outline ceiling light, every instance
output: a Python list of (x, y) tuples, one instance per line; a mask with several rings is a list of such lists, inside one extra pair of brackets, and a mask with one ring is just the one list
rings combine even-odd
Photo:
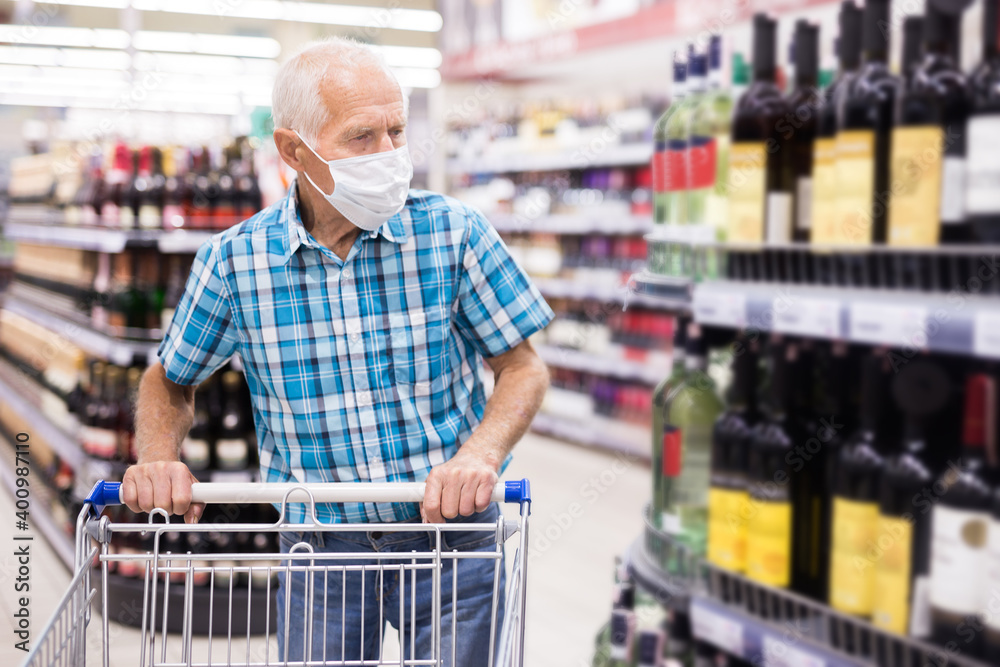
[[(142, 11), (217, 16), (221, 18), (242, 18), (262, 20), (279, 20), (422, 32), (439, 32), (443, 24), (442, 16), (436, 11), (398, 8), (393, 9), (367, 6), (335, 5), (318, 2), (298, 2), (275, 0), (236, 0), (220, 2), (209, 2), (205, 0), (131, 0), (131, 6)], [(124, 8), (130, 4), (128, 0), (45, 0), (49, 4), (96, 7)]]
[(378, 45), (372, 47), (382, 55), (390, 66), (424, 68), (438, 68), (442, 62), (442, 55), (438, 49), (425, 47), (393, 46)]
[(136, 49), (142, 51), (155, 51), (267, 58), (276, 58), (281, 52), (280, 43), (272, 38), (217, 34), (156, 31), (138, 31), (133, 41)]

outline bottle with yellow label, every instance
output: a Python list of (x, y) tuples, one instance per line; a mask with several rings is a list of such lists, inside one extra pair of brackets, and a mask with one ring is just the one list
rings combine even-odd
[(852, 0), (845, 0), (842, 4), (839, 16), (839, 34), (837, 42), (837, 54), (839, 61), (839, 70), (833, 82), (825, 89), (817, 121), (817, 134), (813, 147), (813, 189), (810, 242), (814, 244), (830, 244), (834, 242), (834, 227), (838, 197), (836, 156), (837, 107), (851, 80), (858, 70), (861, 54), (861, 11)]
[(929, 554), (931, 501), (925, 493), (936, 479), (929, 462), (927, 424), (947, 405), (950, 388), (949, 377), (938, 365), (922, 360), (914, 360), (901, 368), (891, 381), (894, 402), (904, 414), (902, 444), (900, 450), (886, 457), (882, 470), (879, 494), (879, 516), (875, 534), (868, 544), (864, 557), (874, 563), (874, 587), (877, 592), (872, 604), (872, 622), (876, 627), (899, 634), (925, 638), (929, 635)]
[(970, 108), (966, 80), (959, 63), (961, 11), (944, 12), (929, 2), (923, 24), (923, 59), (913, 72), (910, 83), (899, 96), (896, 122), (892, 136), (890, 173), (892, 198), (889, 210), (889, 245), (906, 247), (928, 247), (943, 242), (967, 242), (971, 237), (971, 228), (965, 214), (965, 187), (966, 125)]
[(733, 117), (728, 186), (729, 204), (728, 240), (742, 243), (787, 242), (792, 238), (792, 187), (789, 166), (782, 158), (783, 135), (777, 128), (788, 112), (788, 104), (775, 82), (775, 52), (776, 22), (764, 14), (755, 14), (753, 21), (753, 80), (747, 91), (738, 101)]
[(889, 164), (890, 138), (898, 80), (890, 71), (887, 63), (889, 42), (883, 33), (884, 26), (890, 25), (889, 0), (866, 0), (862, 20), (863, 65), (848, 87), (839, 109), (837, 141), (837, 183), (838, 193), (837, 214), (832, 231), (832, 242), (841, 245), (865, 246), (885, 241), (887, 215), (889, 204)]
[(867, 552), (877, 534), (879, 515), (878, 495), (880, 475), (883, 461), (879, 422), (886, 413), (885, 404), (888, 393), (888, 378), (882, 356), (871, 355), (863, 360), (861, 398), (861, 417), (858, 429), (839, 452), (833, 494), (829, 598), (829, 604), (839, 611), (864, 617), (871, 617), (875, 594), (875, 563)]
[(795, 444), (791, 415), (791, 396), (795, 389), (791, 384), (790, 365), (796, 361), (797, 351), (795, 345), (773, 342), (769, 353), (770, 373), (768, 404), (765, 418), (752, 429), (749, 448), (747, 481), (749, 494), (747, 511), (746, 576), (761, 583), (779, 587), (788, 587), (791, 583), (792, 561), (792, 510), (791, 477), (786, 469), (786, 459), (793, 451)]
[(714, 564), (734, 572), (743, 573), (746, 567), (746, 529), (749, 507), (746, 473), (748, 451), (752, 429), (759, 420), (756, 397), (758, 355), (756, 347), (741, 337), (733, 348), (737, 355), (733, 362), (733, 376), (728, 399), (728, 408), (716, 421), (713, 431), (709, 500), (708, 544), (707, 559)]

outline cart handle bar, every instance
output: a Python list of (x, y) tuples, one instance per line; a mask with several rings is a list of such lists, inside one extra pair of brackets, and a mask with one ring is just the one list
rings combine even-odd
[[(290, 502), (334, 502), (338, 503), (357, 502), (418, 503), (424, 499), (425, 482), (409, 483), (192, 483), (191, 488), (192, 502), (213, 503), (275, 503)], [(531, 504), (530, 482), (526, 479), (496, 483), (491, 500), (498, 502)], [(122, 504), (121, 493), (121, 482), (99, 480), (95, 485), (86, 499), (99, 514), (105, 506)]]

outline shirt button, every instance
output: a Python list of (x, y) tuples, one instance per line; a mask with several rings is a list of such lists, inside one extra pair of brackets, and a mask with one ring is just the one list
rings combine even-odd
[(383, 534), (381, 531), (373, 531), (370, 535), (373, 540), (378, 540), (382, 538)]
[(350, 269), (344, 269), (341, 273), (341, 278), (345, 280), (350, 279), (352, 275), (352, 273)]
[(360, 339), (360, 335), (356, 333), (355, 334), (351, 334), (350, 338), (352, 342), (356, 342)]
[(358, 393), (358, 404), (362, 406), (367, 406), (371, 405), (372, 399), (370, 391), (363, 391)]

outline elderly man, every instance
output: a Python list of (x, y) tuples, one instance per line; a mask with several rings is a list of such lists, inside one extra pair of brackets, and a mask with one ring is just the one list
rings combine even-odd
[[(406, 103), (400, 87), (380, 57), (366, 46), (337, 39), (311, 44), (281, 67), (273, 91), (274, 140), (281, 159), (298, 174), (284, 199), (205, 243), (198, 252), (180, 305), (139, 390), (136, 419), (139, 460), (123, 477), (123, 500), (135, 512), (160, 507), (196, 522), (204, 508), (190, 502), (193, 477), (179, 458), (180, 446), (192, 422), (195, 386), (239, 352), (252, 395), (263, 482), (427, 481), (423, 504), (321, 504), (316, 511), (321, 522), (493, 522), (500, 511), (489, 499), (492, 489), (541, 402), (549, 378), (527, 338), (551, 321), (552, 312), (482, 214), (446, 196), (408, 188), (413, 171), (406, 146)], [(431, 577), (423, 577), (412, 592), (395, 574), (348, 582), (344, 605), (341, 575), (317, 576), (310, 597), (301, 578), (280, 582), (277, 607), (280, 660), (324, 659), (371, 660), (380, 656), (381, 613), (396, 626), (400, 599), (417, 604), (414, 660), (431, 657)], [(451, 638), (451, 575), (443, 576), (442, 653), (450, 661), (451, 640), (457, 641), (457, 666), (487, 665), (494, 570), (492, 560), (463, 560), (458, 579), (458, 636)], [(407, 553), (430, 548), (427, 533), (372, 532), (284, 534), (282, 549), (304, 540), (316, 551)], [(475, 532), (447, 533), (447, 550), (494, 549)], [(495, 389), (487, 402), (479, 370), (484, 356), (495, 374)], [(289, 520), (305, 521), (303, 505), (292, 505)], [(311, 617), (312, 643), (304, 647), (305, 625)], [(291, 597), (291, 618), (284, 618), (285, 596)]]

